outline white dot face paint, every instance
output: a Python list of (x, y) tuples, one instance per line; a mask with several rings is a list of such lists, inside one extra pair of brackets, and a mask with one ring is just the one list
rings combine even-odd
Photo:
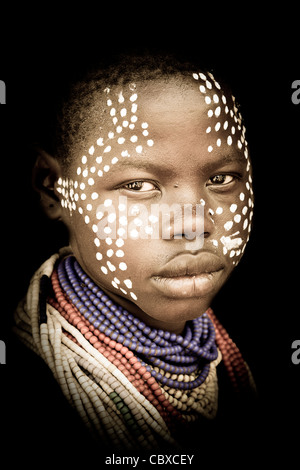
[[(169, 240), (159, 237), (160, 218), (152, 209), (154, 205), (173, 204), (199, 204), (204, 212), (204, 228), (208, 235), (204, 241), (204, 248), (218, 256), (227, 265), (222, 284), (230, 271), (239, 261), (245, 248), (250, 232), (253, 204), (251, 170), (244, 127), (233, 98), (223, 92), (218, 82), (209, 74), (192, 72), (190, 78), (185, 78), (185, 94), (175, 80), (168, 83), (158, 81), (147, 85), (133, 82), (125, 86), (104, 87), (99, 105), (104, 110), (105, 122), (100, 122), (85, 150), (78, 160), (70, 177), (63, 177), (57, 183), (57, 189), (72, 233), (71, 245), (78, 260), (103, 289), (135, 303), (141, 310), (157, 320), (177, 322), (182, 316), (181, 306), (173, 303), (171, 314), (169, 306), (170, 298), (157, 291), (153, 280), (158, 269), (169, 259), (180, 255), (186, 248), (185, 236), (175, 237), (172, 220), (169, 221)], [(187, 310), (192, 315), (199, 313), (199, 301), (191, 298)], [(210, 166), (215, 168), (214, 172), (207, 172)], [(238, 173), (242, 173), (238, 178), (232, 177)], [(208, 294), (203, 302), (210, 300)], [(196, 245), (191, 243), (191, 252)]]
[[(58, 191), (62, 197), (61, 201), (62, 207), (67, 208), (71, 216), (76, 209), (82, 217), (86, 225), (90, 226), (93, 233), (98, 235), (93, 241), (96, 247), (95, 256), (102, 274), (106, 276), (115, 271), (126, 272), (127, 268), (126, 262), (119, 262), (119, 259), (125, 257), (124, 247), (125, 243), (124, 235), (128, 233), (121, 228), (128, 225), (127, 213), (121, 214), (127, 207), (123, 204), (119, 204), (116, 210), (110, 198), (102, 199), (97, 187), (101, 178), (108, 177), (113, 167), (118, 165), (120, 160), (129, 158), (133, 155), (143, 155), (146, 149), (155, 146), (147, 120), (139, 121), (137, 114), (138, 108), (138, 94), (135, 83), (131, 83), (127, 89), (122, 90), (114, 94), (109, 87), (105, 87), (104, 92), (106, 96), (105, 107), (110, 117), (108, 121), (106, 130), (96, 138), (94, 144), (90, 145), (85, 155), (80, 158), (80, 163), (76, 170), (76, 192), (74, 188), (74, 183), (70, 178), (60, 179), (58, 183)], [(127, 291), (119, 286), (114, 278), (110, 284), (116, 289), (121, 289), (124, 294), (129, 295), (131, 299), (137, 300), (137, 296), (132, 290), (134, 285), (130, 279), (126, 279)], [(135, 228), (130, 232), (132, 239), (139, 237), (139, 232)], [(142, 221), (136, 218), (134, 222), (137, 227), (142, 226)], [(72, 191), (66, 191), (65, 186), (72, 188)], [(118, 233), (114, 230), (118, 223)], [(139, 214), (136, 210), (131, 215)], [(125, 147), (127, 141), (130, 146)], [(94, 218), (91, 217), (94, 210)], [(105, 247), (110, 247), (106, 251)], [(101, 222), (105, 221), (106, 225)]]
[[(245, 128), (242, 124), (242, 119), (233, 96), (225, 97), (218, 82), (216, 82), (212, 74), (208, 74), (210, 82), (209, 88), (206, 86), (207, 80), (207, 76), (203, 74), (199, 75), (196, 80), (201, 83), (199, 89), (204, 98), (204, 102), (207, 106), (207, 116), (212, 120), (215, 118), (221, 118), (217, 122), (213, 122), (206, 128), (206, 133), (210, 135), (211, 139), (207, 148), (208, 153), (213, 154), (213, 152), (221, 150), (225, 153), (231, 148), (235, 148), (244, 158), (247, 163), (246, 168), (246, 181), (243, 189), (228, 206), (227, 203), (222, 206), (216, 207), (213, 222), (222, 224), (224, 233), (220, 238), (211, 240), (212, 245), (216, 247), (223, 244), (223, 254), (229, 256), (232, 260), (233, 265), (238, 264), (247, 243), (251, 229), (251, 224), (249, 220), (253, 215), (253, 196), (251, 172), (251, 167), (248, 153), (247, 142), (245, 138)], [(248, 207), (241, 203), (248, 197), (251, 214), (248, 220), (246, 216)], [(218, 134), (222, 129), (223, 137)]]

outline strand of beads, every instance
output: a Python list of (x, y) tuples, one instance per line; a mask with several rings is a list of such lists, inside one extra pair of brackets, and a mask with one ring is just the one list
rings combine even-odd
[[(96, 430), (102, 441), (107, 443), (112, 442), (115, 446), (119, 447), (125, 444), (127, 448), (131, 448), (137, 445), (137, 441), (132, 439), (132, 435), (125, 426), (119, 415), (119, 410), (113, 406), (113, 401), (107, 406), (106, 394), (103, 390), (104, 383), (109, 389), (109, 394), (120, 385), (120, 381), (105, 372), (105, 369), (97, 367), (100, 372), (100, 378), (106, 373), (105, 379), (101, 387), (97, 386), (90, 376), (86, 373), (82, 366), (82, 361), (85, 361), (94, 366), (94, 377), (95, 375), (95, 364), (94, 357), (87, 353), (83, 339), (78, 330), (73, 328), (69, 323), (65, 322), (59, 314), (53, 307), (49, 306), (48, 311), (47, 325), (49, 333), (49, 341), (53, 348), (53, 361), (55, 364), (55, 374), (63, 392), (76, 409), (84, 422), (92, 431)], [(135, 436), (142, 445), (144, 438), (153, 444), (155, 440), (149, 431), (145, 419), (139, 428), (143, 430), (143, 438)], [(62, 334), (62, 327), (74, 337), (76, 341), (71, 341), (68, 337)], [(122, 430), (122, 435), (120, 440), (120, 433)]]
[(229, 377), (234, 389), (237, 391), (248, 391), (251, 389), (255, 388), (254, 382), (251, 375), (248, 367), (242, 356), (242, 355), (236, 344), (232, 341), (227, 332), (213, 313), (212, 309), (208, 309), (207, 313), (214, 325), (216, 333), (216, 342), (222, 354), (222, 358)]
[[(212, 362), (208, 376), (204, 383), (203, 383), (198, 387), (188, 391), (172, 388), (166, 386), (162, 387), (165, 396), (175, 408), (179, 410), (184, 420), (188, 422), (197, 420), (200, 415), (212, 420), (216, 416), (218, 405), (218, 387), (216, 367), (221, 360), (221, 354), (219, 350), (218, 358)], [(191, 374), (191, 376), (185, 376), (184, 380), (195, 380), (195, 374)]]
[[(67, 302), (66, 296), (61, 289), (56, 271), (53, 271), (52, 278), (53, 287), (56, 297), (59, 302), (56, 307), (67, 320), (78, 328), (81, 332), (97, 349), (123, 372), (132, 383), (159, 411), (172, 430), (176, 427), (170, 418), (176, 417), (181, 422), (195, 420), (199, 414), (209, 417), (213, 416), (213, 410), (216, 410), (217, 404), (217, 385), (211, 393), (204, 394), (207, 388), (206, 381), (210, 382), (210, 377), (215, 369), (215, 363), (219, 362), (219, 357), (213, 364), (207, 380), (203, 383), (201, 387), (196, 388), (193, 394), (188, 397), (188, 404), (186, 404), (186, 394), (174, 388), (166, 387), (159, 387), (154, 390), (155, 396), (146, 382), (139, 374), (139, 370), (145, 371), (144, 367), (140, 363), (140, 369), (137, 368), (139, 362), (127, 348), (111, 340), (93, 326), (78, 312), (76, 308)], [(174, 381), (195, 381), (195, 374), (180, 376), (166, 372)], [(154, 379), (150, 375), (146, 370), (145, 377), (150, 379), (152, 387), (157, 385)], [(134, 368), (132, 368), (128, 358), (134, 358)], [(160, 374), (164, 372), (155, 367), (155, 371)], [(54, 306), (55, 302), (49, 298), (49, 302)], [(158, 396), (159, 390), (163, 391)], [(165, 391), (168, 389), (169, 393)]]
[[(194, 419), (198, 413), (209, 416), (209, 408), (216, 409), (217, 397), (217, 386), (214, 390), (213, 397), (203, 397), (205, 388), (199, 387), (203, 382), (202, 377), (190, 373), (195, 370), (195, 366), (180, 367), (169, 364), (154, 356), (150, 367), (144, 361), (143, 366), (137, 362), (142, 370), (151, 371), (153, 377), (160, 380), (162, 387), (158, 387), (157, 383), (153, 382), (156, 388), (155, 392), (167, 408), (167, 413), (163, 411), (156, 397), (153, 402), (153, 396), (149, 395), (149, 390), (145, 390), (145, 383), (136, 379), (136, 373), (131, 371), (127, 376), (132, 382), (157, 408), (166, 421), (172, 427), (169, 419), (170, 415), (178, 417), (186, 421)], [(60, 271), (60, 280), (64, 288), (67, 288), (67, 292), (58, 291), (59, 287), (59, 280), (54, 271), (53, 277), (57, 300), (62, 299), (62, 305), (67, 311), (75, 306), (65, 308), (66, 300), (69, 296), (76, 301), (84, 316), (76, 309), (76, 325), (87, 338), (92, 341), (94, 347), (99, 347), (99, 337), (105, 338), (106, 346), (100, 345), (101, 351), (107, 357), (124, 372), (124, 362), (120, 365), (120, 352), (116, 362), (113, 350), (116, 345), (114, 339), (112, 340), (96, 329), (94, 325), (98, 326), (97, 322), (91, 323), (91, 312), (85, 310), (87, 306), (91, 306), (91, 300), (93, 300), (94, 313), (96, 306), (106, 313), (110, 311), (116, 312), (116, 307), (90, 280), (75, 260), (74, 267), (80, 278), (80, 288), (79, 281), (75, 282), (69, 267), (69, 276), (73, 281), (72, 286), (67, 282), (65, 272)], [(205, 342), (210, 335), (211, 324), (204, 314), (202, 321), (195, 324), (194, 331), (188, 327), (184, 338), (179, 337), (179, 342), (186, 343), (193, 341), (196, 343)], [(133, 331), (137, 330), (136, 325), (143, 329), (147, 328), (146, 333), (151, 334), (155, 338), (154, 332), (122, 309), (123, 315), (122, 319), (129, 328), (134, 323)], [(195, 362), (195, 358), (190, 356), (169, 354), (166, 359), (175, 362), (188, 363)], [(180, 389), (192, 390), (196, 389), (194, 394), (189, 399), (189, 407), (186, 406), (186, 394), (179, 394)], [(156, 341), (162, 346), (166, 347), (166, 342), (162, 336), (170, 337), (170, 333), (161, 331)], [(204, 372), (207, 376), (210, 369), (208, 364), (204, 364)], [(111, 338), (118, 338), (118, 332), (110, 332)], [(193, 415), (189, 415), (191, 408), (190, 404), (194, 406)], [(151, 343), (147, 337), (144, 342), (151, 347)], [(165, 370), (157, 368), (156, 364), (165, 366)], [(74, 321), (74, 311), (72, 317), (68, 317), (68, 321)], [(172, 335), (173, 341), (178, 337), (176, 335)], [(129, 315), (133, 323), (127, 321)], [(171, 399), (176, 409), (170, 405)], [(105, 318), (101, 320), (109, 325)], [(117, 344), (124, 351), (124, 346)], [(97, 332), (98, 342), (95, 336), (95, 332)], [(166, 393), (166, 389), (170, 390), (170, 394)], [(172, 392), (177, 395), (174, 399)], [(209, 407), (210, 402), (215, 403)], [(97, 293), (99, 298), (94, 298)], [(73, 294), (77, 291), (77, 297)], [(112, 348), (108, 347), (111, 342)], [(174, 371), (178, 372), (171, 375)], [(181, 411), (185, 412), (183, 416)]]
[[(96, 313), (100, 310), (104, 317), (105, 322), (113, 331), (108, 329), (107, 333), (111, 334), (113, 339), (117, 339), (125, 345), (133, 348), (132, 342), (137, 341), (136, 352), (149, 355), (159, 356), (176, 354), (177, 359), (182, 359), (180, 354), (183, 348), (187, 348), (189, 354), (193, 353), (200, 356), (206, 357), (205, 352), (213, 348), (215, 339), (213, 326), (207, 316), (198, 319), (191, 323), (194, 330), (194, 337), (192, 337), (191, 329), (187, 327), (186, 338), (163, 330), (152, 329), (121, 307), (114, 305), (112, 301), (98, 288), (82, 269), (74, 258), (70, 257), (65, 260), (66, 269), (70, 277), (73, 282), (72, 286), (80, 295), (85, 294), (81, 299), (84, 303), (83, 307), (89, 305), (92, 311)], [(74, 273), (73, 267), (79, 276), (78, 280), (74, 279)], [(78, 281), (81, 281), (80, 288), (84, 287), (84, 293), (78, 287)], [(207, 353), (207, 360), (213, 360), (211, 356)], [(203, 345), (199, 342), (201, 338), (202, 333)], [(123, 328), (121, 334), (117, 328)], [(96, 310), (92, 305), (89, 301), (95, 304)], [(207, 338), (209, 330), (211, 336)], [(181, 343), (182, 347), (177, 346)], [(59, 266), (63, 269), (63, 265)], [(210, 329), (206, 328), (210, 325)], [(202, 350), (200, 346), (204, 346)], [(198, 360), (194, 357), (194, 361)], [(214, 348), (212, 353), (215, 353)]]
[[(185, 337), (160, 330), (151, 329), (124, 309), (114, 305), (110, 299), (92, 282), (82, 270), (74, 258), (70, 257), (58, 265), (58, 275), (60, 283), (70, 299), (86, 319), (107, 336), (128, 347), (138, 355), (147, 356), (148, 364), (144, 364), (147, 369), (158, 381), (162, 379), (152, 367), (159, 364), (165, 370), (180, 374), (184, 373), (188, 374), (199, 368), (200, 362), (204, 363), (203, 367), (194, 383), (179, 382), (175, 383), (166, 378), (166, 385), (187, 389), (196, 387), (203, 383), (209, 372), (209, 362), (215, 360), (218, 354), (215, 342), (215, 334), (212, 322), (205, 314), (191, 322), (191, 326), (187, 330)], [(168, 363), (170, 357), (173, 361)], [(180, 365), (176, 364), (177, 359)], [(156, 358), (160, 357), (160, 361)]]
[(63, 392), (70, 402), (77, 410), (85, 423), (99, 434), (104, 443), (112, 442), (117, 448), (134, 448), (149, 449), (157, 448), (162, 440), (169, 443), (175, 444), (164, 421), (154, 406), (142, 395), (137, 390), (117, 367), (109, 361), (91, 345), (78, 329), (71, 325), (52, 305), (47, 305), (46, 312), (46, 322), (39, 323), (39, 300), (40, 280), (43, 275), (50, 275), (53, 270), (54, 263), (59, 256), (53, 256), (35, 273), (29, 288), (26, 303), (20, 302), (16, 314), (16, 333), (36, 352), (42, 357), (51, 369)]
[(104, 335), (93, 325), (77, 310), (75, 306), (68, 302), (66, 294), (62, 290), (58, 278), (57, 273), (54, 269), (52, 276), (52, 284), (56, 299), (57, 300), (49, 299), (49, 303), (54, 306), (69, 323), (76, 327), (87, 340), (102, 354), (111, 362), (128, 378), (138, 391), (144, 395), (158, 410), (167, 422), (172, 417), (179, 417), (176, 411), (164, 396), (159, 386), (155, 380), (138, 359), (128, 348)]
[[(202, 316), (201, 322), (189, 322), (183, 337), (159, 330), (152, 330), (123, 309), (117, 306), (94, 285), (73, 258), (68, 257), (57, 266), (63, 266), (61, 279), (52, 267), (59, 256), (55, 255), (39, 269), (33, 278), (28, 292), (26, 305), (21, 304), (17, 310), (18, 333), (46, 361), (69, 401), (75, 406), (85, 422), (100, 435), (104, 442), (111, 442), (118, 447), (138, 447), (146, 449), (158, 445), (161, 439), (173, 443), (170, 431), (174, 419), (192, 421), (200, 414), (209, 417), (215, 416), (217, 401), (217, 381), (215, 368), (220, 359), (215, 341), (226, 358), (226, 367), (233, 377), (233, 382), (237, 388), (249, 381), (249, 371), (237, 348), (210, 310)], [(40, 295), (41, 279), (45, 273), (48, 277), (52, 273), (53, 287), (57, 285), (56, 299), (49, 299), (50, 304), (43, 308), (45, 297)], [(210, 364), (207, 375), (201, 383), (194, 386), (203, 369)], [(138, 356), (147, 352), (146, 356), (144, 364)], [(192, 384), (192, 387), (179, 387), (181, 383)], [(70, 276), (76, 272), (74, 279), (70, 283)], [(65, 268), (68, 260), (69, 274)], [(42, 315), (39, 322), (39, 307)]]
[[(131, 448), (134, 444), (138, 447), (147, 448), (157, 444), (156, 435), (152, 432), (155, 428), (168, 438), (168, 434), (164, 429), (164, 422), (160, 421), (155, 409), (151, 417), (151, 407), (144, 407), (135, 390), (120, 373), (116, 367), (96, 352), (76, 328), (71, 326), (51, 305), (48, 310), (52, 317), (58, 320), (62, 328), (67, 330), (76, 338), (78, 345), (62, 334), (61, 354), (64, 359), (64, 369), (67, 385), (71, 395), (71, 402), (78, 412), (83, 420), (92, 431), (96, 431), (104, 442), (111, 443), (117, 447)], [(105, 394), (116, 391), (125, 400), (133, 402), (132, 408), (137, 407), (141, 412), (142, 418), (139, 424), (139, 432), (132, 435), (131, 430), (125, 427), (120, 412), (112, 402), (110, 406), (106, 406)], [(83, 362), (91, 365), (93, 372), (92, 378), (82, 366)], [(100, 383), (100, 388), (95, 379), (97, 372)], [(62, 386), (63, 391), (67, 397), (66, 390)], [(57, 357), (54, 362), (58, 362)]]

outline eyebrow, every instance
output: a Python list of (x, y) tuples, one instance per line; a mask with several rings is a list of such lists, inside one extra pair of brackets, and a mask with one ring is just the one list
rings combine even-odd
[[(153, 173), (158, 172), (162, 174), (165, 173), (169, 175), (169, 176), (176, 175), (176, 171), (169, 165), (165, 164), (162, 162), (158, 163), (154, 163), (150, 161), (141, 160), (144, 157), (138, 157), (140, 160), (129, 158), (124, 159), (120, 161), (110, 169), (111, 174), (112, 173), (119, 171), (122, 169), (128, 168), (153, 172)], [(203, 164), (199, 166), (200, 171), (204, 172), (208, 172), (212, 171), (217, 168), (228, 165), (232, 163), (245, 164), (245, 159), (244, 155), (240, 152), (236, 152), (235, 154), (223, 154), (220, 158), (214, 159)]]
[(225, 154), (223, 155), (219, 158), (208, 162), (203, 164), (201, 168), (202, 171), (208, 171), (208, 172), (220, 167), (235, 163), (244, 165), (246, 161), (245, 157), (241, 152), (237, 152), (233, 154)]
[[(145, 170), (155, 172), (160, 171), (158, 172), (165, 173), (163, 172), (170, 174), (175, 173), (170, 167), (169, 165), (159, 163), (161, 164), (154, 163), (150, 161), (143, 161), (141, 160), (137, 161), (130, 158), (125, 158), (112, 167), (111, 166), (110, 172), (115, 172), (120, 170), (120, 168), (129, 168), (141, 170)], [(144, 157), (137, 157), (142, 159)]]

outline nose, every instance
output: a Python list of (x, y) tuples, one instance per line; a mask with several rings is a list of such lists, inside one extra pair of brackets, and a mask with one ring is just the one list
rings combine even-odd
[[(198, 180), (177, 186), (164, 200), (168, 204), (169, 210), (161, 211), (166, 215), (165, 224), (162, 220), (162, 234), (164, 239), (169, 240), (184, 240), (186, 250), (197, 250), (203, 247), (204, 239), (211, 237), (215, 230), (214, 223), (209, 212), (209, 205), (205, 198), (206, 197), (205, 188), (201, 188)], [(170, 222), (168, 224), (168, 215)], [(171, 220), (171, 214), (173, 217)]]
[(208, 211), (202, 201), (197, 203), (183, 203), (185, 204), (174, 203), (170, 206), (165, 204), (161, 207), (162, 221), (161, 225), (162, 231), (162, 238), (165, 239), (174, 240), (185, 239), (188, 244), (193, 242), (198, 244), (205, 238), (210, 236), (214, 229), (213, 222)]

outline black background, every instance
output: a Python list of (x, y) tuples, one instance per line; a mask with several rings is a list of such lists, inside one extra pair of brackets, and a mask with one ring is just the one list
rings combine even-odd
[[(216, 314), (242, 351), (255, 376), (261, 401), (261, 416), (253, 435), (263, 426), (266, 441), (265, 454), (256, 458), (271, 464), (282, 458), (286, 463), (294, 458), (299, 440), (300, 410), (300, 365), (291, 363), (292, 342), (300, 337), (299, 286), (299, 205), (300, 107), (291, 103), (292, 81), (300, 79), (299, 44), (297, 37), (297, 15), (294, 11), (263, 12), (244, 6), (243, 11), (220, 11), (217, 7), (200, 5), (198, 9), (189, 5), (182, 9), (161, 11), (150, 3), (143, 7), (130, 3), (121, 10), (116, 4), (110, 8), (94, 7), (62, 12), (58, 8), (43, 6), (43, 11), (18, 10), (1, 20), (8, 25), (1, 33), (0, 79), (5, 81), (7, 90), (7, 104), (0, 107), (1, 162), (2, 304), (0, 315), (0, 338), (7, 343), (7, 364), (0, 366), (1, 399), (0, 403), (1, 443), (6, 447), (23, 448), (19, 441), (23, 439), (29, 452), (18, 457), (27, 463), (35, 452), (34, 442), (39, 432), (35, 425), (38, 413), (49, 419), (53, 406), (43, 402), (39, 387), (33, 394), (26, 391), (26, 383), (36, 376), (29, 365), (18, 367), (18, 352), (10, 336), (12, 313), (19, 299), (25, 294), (30, 277), (40, 264), (68, 240), (63, 228), (45, 219), (39, 208), (38, 198), (31, 188), (31, 156), (27, 146), (30, 134), (39, 118), (37, 108), (51, 105), (60, 83), (98, 56), (134, 49), (163, 49), (200, 58), (228, 80), (239, 102), (246, 125), (254, 171), (255, 209), (253, 231), (243, 259), (226, 285), (216, 298), (213, 306)], [(43, 454), (63, 445), (53, 438), (53, 442), (44, 444)], [(235, 450), (233, 442), (223, 462), (232, 462)], [(31, 405), (37, 403), (37, 410), (22, 412), (23, 408)], [(256, 455), (256, 450), (249, 439), (249, 455)], [(23, 421), (32, 415), (32, 423)]]

